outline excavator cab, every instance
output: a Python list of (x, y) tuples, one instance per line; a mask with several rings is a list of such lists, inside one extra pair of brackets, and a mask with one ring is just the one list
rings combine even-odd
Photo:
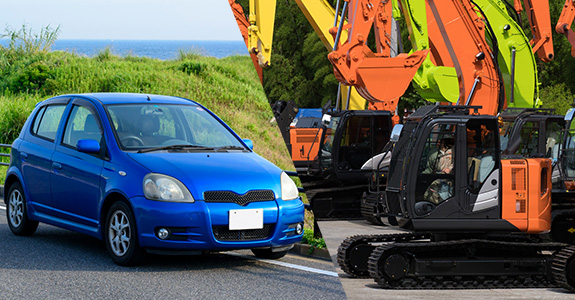
[(321, 139), (320, 150), (316, 163), (316, 168), (311, 167), (310, 172), (319, 172), (329, 176), (335, 177), (341, 180), (348, 180), (361, 179), (364, 183), (366, 176), (372, 173), (361, 169), (365, 162), (380, 152), (389, 140), (392, 128), (391, 115), (389, 111), (365, 111), (351, 111), (333, 112), (329, 114), (329, 121), (325, 128), (325, 133)]
[(363, 165), (376, 154), (380, 153), (389, 140), (392, 127), (391, 113), (388, 111), (348, 110), (346, 111), (332, 111), (324, 116), (323, 134), (319, 143), (319, 151), (314, 160), (310, 162), (306, 176), (300, 176), (309, 198), (316, 217), (322, 218), (347, 217), (359, 217), (360, 205), (360, 196), (366, 189), (366, 182), (373, 171), (362, 169)]
[[(395, 216), (400, 227), (417, 231), (444, 231), (448, 232), (477, 231), (500, 231), (511, 232), (544, 230), (551, 223), (546, 219), (550, 217), (550, 187), (547, 183), (551, 168), (545, 164), (548, 160), (541, 159), (541, 166), (524, 159), (517, 159), (512, 162), (501, 160), (500, 154), (498, 117), (475, 114), (477, 107), (461, 106), (428, 106), (420, 109), (408, 119), (392, 152), (386, 197), (388, 215)], [(507, 210), (521, 212), (525, 205), (534, 210), (520, 222), (515, 220), (518, 216), (505, 215)], [(529, 184), (539, 183), (538, 178), (544, 183), (536, 185), (541, 187), (541, 194), (527, 191)], [(510, 171), (510, 164), (517, 164), (526, 167), (521, 171)], [(533, 218), (533, 224), (523, 225), (529, 218)], [(540, 222), (547, 222), (545, 226), (537, 227)], [(529, 203), (541, 201), (539, 206)]]

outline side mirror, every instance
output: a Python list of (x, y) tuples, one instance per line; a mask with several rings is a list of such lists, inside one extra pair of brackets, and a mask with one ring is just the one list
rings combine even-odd
[(394, 126), (390, 137), (390, 141), (394, 142), (394, 143), (398, 141), (402, 130), (403, 126), (402, 124), (398, 124)]
[(85, 153), (99, 153), (100, 151), (100, 145), (98, 141), (91, 139), (80, 139), (82, 140), (78, 140), (76, 147), (77, 147), (78, 151)]
[(253, 146), (253, 141), (249, 139), (242, 139), (243, 142), (247, 145), (250, 150), (253, 150), (254, 144)]
[(573, 120), (573, 115), (575, 114), (575, 110), (574, 108), (570, 108), (567, 112), (564, 118), (565, 121), (569, 121)]
[(322, 117), (322, 124), (326, 126), (330, 124), (331, 120), (331, 115), (325, 114)]

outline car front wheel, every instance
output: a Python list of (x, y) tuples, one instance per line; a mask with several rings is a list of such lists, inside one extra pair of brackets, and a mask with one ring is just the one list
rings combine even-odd
[(145, 251), (138, 245), (137, 232), (134, 217), (128, 205), (123, 202), (115, 202), (108, 212), (105, 224), (105, 241), (108, 252), (112, 259), (116, 264), (124, 266), (137, 265), (144, 259)]
[(9, 191), (6, 212), (9, 227), (13, 234), (20, 236), (31, 236), (36, 230), (38, 226), (38, 222), (29, 219), (27, 213), (27, 206), (25, 196), (21, 184), (17, 182), (12, 184)]

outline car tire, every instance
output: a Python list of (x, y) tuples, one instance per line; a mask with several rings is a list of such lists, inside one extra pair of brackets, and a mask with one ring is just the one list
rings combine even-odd
[(278, 259), (283, 257), (287, 254), (288, 250), (277, 252), (272, 252), (272, 251), (271, 247), (266, 249), (251, 249), (252, 253), (257, 257), (259, 258), (270, 259)]
[(133, 214), (130, 208), (126, 203), (120, 201), (114, 203), (110, 208), (107, 214), (103, 235), (108, 253), (115, 263), (122, 266), (131, 266), (140, 264), (143, 260), (145, 256), (145, 250), (140, 247), (138, 243), (136, 224)]
[(39, 222), (28, 219), (26, 198), (22, 187), (20, 183), (16, 182), (10, 186), (6, 203), (7, 204), (6, 211), (6, 216), (9, 227), (13, 234), (19, 236), (32, 236), (37, 229)]

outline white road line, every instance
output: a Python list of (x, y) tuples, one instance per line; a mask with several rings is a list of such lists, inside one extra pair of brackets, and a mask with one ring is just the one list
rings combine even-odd
[(321, 274), (334, 277), (338, 277), (338, 274), (335, 272), (328, 271), (309, 267), (293, 264), (275, 260), (267, 259), (262, 259), (247, 255), (245, 255), (233, 252), (225, 252), (225, 254), (242, 258), (256, 260), (267, 263), (281, 266), (299, 270), (315, 273)]
[(6, 207), (1, 205), (0, 206), (0, 210), (6, 210)]

